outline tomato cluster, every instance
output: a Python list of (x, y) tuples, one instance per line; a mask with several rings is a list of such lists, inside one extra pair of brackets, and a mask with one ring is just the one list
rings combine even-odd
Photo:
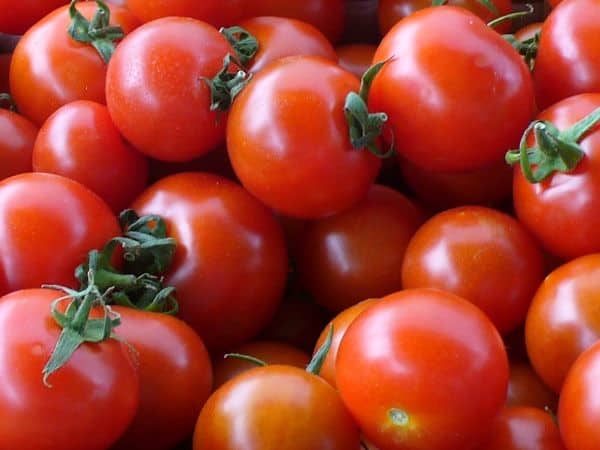
[(600, 438), (600, 173), (600, 0), (563, 0), (530, 6), (506, 0), (228, 0), (26, 1), (0, 2), (0, 174), (0, 450), (599, 450)]

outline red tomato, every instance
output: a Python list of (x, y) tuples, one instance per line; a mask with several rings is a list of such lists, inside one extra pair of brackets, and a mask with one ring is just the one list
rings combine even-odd
[(142, 448), (149, 450), (161, 450), (173, 448), (193, 433), (196, 420), (201, 409), (211, 392), (213, 376), (210, 358), (200, 337), (184, 322), (172, 316), (117, 306), (111, 308), (121, 316), (122, 324), (115, 330), (116, 334), (135, 350), (140, 386), (140, 403), (136, 415), (131, 424), (111, 450)]
[(600, 396), (597, 380), (600, 376), (600, 341), (596, 343), (579, 356), (569, 371), (560, 394), (558, 414), (558, 421), (561, 435), (566, 448), (570, 450), (596, 450), (600, 441), (600, 404), (597, 400)]
[[(40, 126), (59, 107), (75, 100), (85, 99), (105, 104), (105, 87), (106, 65), (99, 54), (91, 45), (75, 41), (67, 32), (70, 20), (67, 5), (56, 10), (39, 21), (25, 33), (18, 43), (14, 51), (10, 72), (10, 90), (21, 113)], [(118, 25), (127, 33), (137, 26), (138, 22), (128, 10), (110, 4), (111, 25)], [(81, 14), (89, 20), (97, 10), (96, 2), (77, 3), (77, 8)]]
[(530, 302), (545, 274), (543, 255), (532, 237), (515, 218), (494, 209), (477, 206), (464, 206), (441, 212), (432, 217), (419, 228), (408, 245), (402, 266), (402, 282), (404, 288), (436, 288), (451, 292), (468, 300), (483, 310), (501, 333), (508, 333), (524, 322)]
[(333, 61), (337, 61), (337, 56), (332, 45), (322, 33), (311, 24), (299, 20), (281, 17), (261, 16), (244, 20), (239, 25), (255, 37), (259, 44), (257, 53), (248, 65), (248, 69), (252, 72), (256, 72), (260, 70), (273, 60), (287, 56), (300, 55), (313, 55), (320, 56)]
[(342, 398), (367, 438), (381, 449), (468, 450), (483, 442), (496, 416), (505, 402), (508, 378), (508, 362), (501, 338), (494, 326), (480, 310), (464, 299), (443, 291), (427, 289), (403, 290), (381, 299), (364, 311), (352, 322), (341, 341), (336, 360), (336, 382)]
[(201, 336), (210, 351), (225, 350), (240, 344), (257, 335), (272, 317), (283, 295), (288, 267), (284, 237), (280, 226), (270, 212), (240, 186), (224, 178), (209, 174), (188, 172), (166, 177), (147, 188), (131, 206), (141, 215), (158, 213), (166, 220), (168, 234), (176, 239), (177, 245), (173, 263), (166, 276), (165, 285), (175, 287), (180, 307), (180, 317), (191, 325)]
[(587, 348), (600, 338), (600, 318), (597, 300), (600, 293), (600, 254), (591, 254), (573, 260), (556, 269), (546, 277), (534, 297), (527, 316), (525, 331), (527, 350), (533, 367), (546, 384), (559, 394), (565, 375), (577, 357)]
[(401, 193), (385, 186), (374, 185), (363, 200), (352, 207), (334, 215), (308, 223), (299, 239), (297, 266), (298, 277), (303, 288), (319, 303), (334, 312), (339, 312), (367, 298), (384, 296), (402, 288), (401, 265), (410, 239), (424, 220), (424, 214), (412, 201)]
[(57, 284), (74, 287), (78, 285), (73, 274), (75, 267), (84, 262), (89, 250), (101, 248), (111, 238), (121, 233), (118, 222), (108, 205), (95, 194), (76, 181), (58, 175), (41, 173), (24, 173), (7, 178), (0, 182), (0, 271), (0, 295), (19, 289), (39, 287), (43, 284)]
[(8, 0), (2, 0), (0, 3), (0, 9), (6, 12), (0, 15), (0, 33), (19, 35), (23, 34), (38, 21), (55, 9), (68, 3), (68, 0), (46, 0), (42, 1), (36, 0), (23, 0), (15, 2)]
[(200, 156), (217, 147), (225, 140), (226, 114), (210, 110), (211, 98), (209, 86), (201, 79), (205, 77), (212, 79), (222, 68), (224, 55), (234, 52), (223, 35), (212, 26), (194, 19), (181, 17), (167, 17), (144, 24), (120, 43), (108, 66), (106, 84), (106, 99), (110, 114), (116, 126), (130, 143), (143, 153), (156, 159), (168, 161), (186, 161)]
[(54, 173), (79, 181), (102, 197), (116, 213), (126, 208), (130, 203), (146, 186), (148, 175), (148, 164), (145, 158), (124, 141), (112, 121), (105, 105), (85, 100), (68, 103), (61, 107), (47, 119), (42, 126), (36, 139), (32, 157), (33, 171)]
[(14, 112), (8, 110), (0, 109), (0, 143), (0, 180), (20, 173), (32, 171), (32, 153), (36, 137), (38, 132), (38, 128), (26, 118)]
[(148, 22), (155, 19), (170, 16), (188, 17), (204, 21), (216, 27), (226, 26), (230, 26), (238, 22), (242, 15), (242, 0), (155, 0), (151, 1), (141, 0), (126, 0), (127, 8), (143, 22)]
[(47, 387), (42, 381), (42, 370), (49, 358), (59, 336), (60, 328), (50, 315), (51, 303), (58, 298), (64, 296), (63, 292), (47, 289), (28, 289), (13, 292), (0, 298), (0, 352), (2, 359), (0, 394), (0, 448), (6, 449), (67, 450), (105, 450), (120, 436), (134, 417), (138, 405), (139, 383), (137, 374), (127, 349), (118, 340), (110, 339), (101, 343), (85, 343), (77, 349), (65, 365), (53, 374), (49, 380), (53, 387)]
[(5, 53), (0, 55), (0, 93), (6, 93), (10, 91), (9, 82), (9, 75), (10, 65), (12, 58), (12, 53)]
[(544, 410), (547, 408), (552, 411), (556, 411), (557, 401), (557, 395), (549, 388), (544, 384), (528, 362), (511, 362), (510, 367), (510, 376), (508, 389), (507, 402), (507, 406), (532, 406)]
[(255, 75), (252, 81), (237, 98), (231, 109), (227, 130), (227, 146), (232, 165), (242, 184), (261, 201), (281, 214), (302, 218), (317, 218), (333, 214), (349, 207), (366, 196), (380, 169), (382, 161), (365, 149), (354, 149), (351, 144), (344, 109), (345, 98), (350, 91), (358, 92), (359, 80), (333, 62), (314, 56), (295, 56), (277, 60)]
[(372, 58), (377, 48), (374, 44), (347, 44), (336, 47), (336, 52), (339, 60), (338, 62), (340, 66), (349, 71), (360, 78), (371, 65)]
[(359, 434), (353, 421), (335, 390), (326, 382), (319, 377), (299, 368), (281, 365), (273, 365), (252, 369), (231, 380), (212, 394), (199, 416), (194, 433), (193, 450), (254, 450), (277, 449), (312, 450), (353, 450), (359, 448)]
[(438, 6), (418, 11), (398, 23), (382, 40), (374, 57), (374, 63), (392, 58), (374, 80), (369, 97), (370, 110), (386, 112), (398, 146), (398, 153), (422, 169), (445, 172), (475, 170), (501, 163), (507, 150), (518, 145), (520, 137), (533, 115), (534, 99), (531, 76), (521, 57), (502, 36), (488, 27), (482, 20), (463, 8), (450, 6)]

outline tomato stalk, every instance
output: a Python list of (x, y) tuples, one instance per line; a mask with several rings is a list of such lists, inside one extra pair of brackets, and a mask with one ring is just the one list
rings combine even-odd
[(540, 32), (536, 32), (534, 35), (529, 38), (522, 41), (518, 40), (513, 34), (507, 34), (503, 35), (504, 39), (508, 41), (518, 53), (524, 57), (524, 60), (530, 70), (533, 70), (538, 49), (540, 36)]
[[(241, 69), (242, 64), (231, 55), (227, 54), (224, 59), (223, 67), (212, 80), (207, 78), (202, 78), (210, 88), (211, 94), (211, 103), (210, 110), (224, 112), (228, 110), (236, 96), (239, 94), (251, 79), (251, 74), (248, 73)], [(238, 66), (239, 70), (235, 70), (234, 66)]]
[[(495, 5), (491, 0), (479, 0), (480, 3), (491, 12), (494, 14), (498, 14), (498, 10)], [(431, 4), (433, 6), (442, 6), (447, 4), (449, 0), (433, 0)]]
[(234, 49), (236, 53), (237, 60), (245, 67), (252, 59), (258, 50), (259, 46), (258, 40), (253, 35), (243, 28), (238, 26), (225, 28), (223, 27), (219, 30), (225, 37)]
[(516, 11), (494, 19), (487, 23), (488, 27), (495, 28), (500, 25), (518, 18), (526, 16), (532, 14), (534, 11), (534, 7), (530, 4), (527, 3), (526, 6), (527, 10), (523, 11)]

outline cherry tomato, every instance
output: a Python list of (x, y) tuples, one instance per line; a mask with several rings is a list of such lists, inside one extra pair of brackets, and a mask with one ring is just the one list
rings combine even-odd
[(202, 410), (195, 428), (193, 450), (240, 450), (290, 449), (299, 450), (353, 450), (359, 448), (359, 436), (357, 428), (337, 393), (329, 384), (319, 377), (299, 368), (281, 365), (273, 365), (251, 369), (229, 381), (212, 394)]
[(43, 284), (58, 284), (73, 287), (78, 285), (73, 273), (76, 266), (82, 263), (90, 250), (101, 248), (111, 238), (121, 233), (117, 219), (107, 204), (91, 191), (76, 181), (58, 175), (41, 173), (24, 173), (7, 178), (0, 182), (0, 271), (0, 294), (20, 289), (39, 287)]
[(182, 17), (167, 17), (146, 23), (129, 35), (120, 43), (108, 66), (106, 82), (106, 99), (110, 114), (117, 128), (132, 145), (143, 153), (156, 159), (168, 161), (184, 161), (196, 158), (218, 147), (224, 141), (227, 118), (225, 114), (210, 110), (211, 99), (210, 90), (203, 77), (211, 79), (222, 69), (224, 57), (233, 50), (223, 35), (210, 25), (194, 19)]
[(335, 48), (338, 58), (338, 62), (340, 66), (349, 71), (360, 78), (371, 65), (372, 60), (377, 47), (372, 44), (346, 44)]
[(115, 213), (125, 209), (130, 203), (146, 186), (148, 175), (148, 164), (145, 158), (124, 141), (112, 121), (105, 105), (85, 100), (68, 103), (61, 107), (50, 116), (42, 126), (36, 139), (32, 157), (33, 169), (39, 172), (55, 173), (79, 181), (95, 192), (109, 204)]
[(510, 376), (508, 389), (507, 402), (507, 406), (532, 406), (543, 410), (548, 409), (551, 411), (556, 411), (557, 401), (557, 397), (556, 393), (546, 386), (528, 362), (516, 362), (512, 361), (510, 365)]
[(513, 217), (494, 209), (477, 206), (464, 206), (440, 212), (432, 217), (419, 228), (408, 245), (402, 266), (402, 282), (404, 288), (417, 288), (428, 287), (446, 290), (467, 299), (483, 310), (501, 333), (508, 333), (524, 322), (530, 302), (545, 274), (543, 255), (536, 242), (523, 226)]
[(439, 6), (417, 11), (399, 22), (382, 40), (374, 57), (374, 62), (382, 62), (391, 58), (374, 80), (369, 97), (370, 110), (387, 112), (390, 126), (398, 143), (398, 154), (425, 170), (447, 172), (475, 170), (501, 163), (507, 150), (516, 147), (534, 112), (534, 96), (530, 73), (520, 56), (502, 36), (488, 27), (482, 20), (463, 8), (451, 6)]
[(143, 22), (148, 22), (155, 19), (170, 16), (188, 17), (204, 21), (216, 27), (227, 26), (231, 26), (238, 22), (242, 15), (242, 0), (154, 0), (150, 2), (145, 0), (126, 0), (127, 8)]
[(20, 173), (32, 171), (32, 153), (36, 137), (38, 132), (38, 128), (26, 118), (14, 112), (8, 110), (0, 109), (0, 143), (0, 180)]
[(359, 80), (333, 62), (314, 56), (294, 56), (277, 60), (256, 74), (251, 82), (237, 98), (231, 109), (227, 130), (227, 147), (234, 170), (243, 185), (262, 202), (281, 214), (301, 218), (317, 218), (333, 214), (349, 207), (365, 197), (381, 166), (382, 161), (365, 149), (354, 149), (351, 144), (344, 109), (345, 98), (350, 91), (358, 92)]
[(105, 450), (120, 436), (134, 417), (139, 402), (139, 380), (128, 350), (119, 341), (112, 339), (99, 343), (85, 343), (76, 350), (66, 364), (49, 378), (50, 388), (42, 382), (42, 370), (49, 358), (59, 336), (60, 328), (50, 315), (51, 303), (65, 294), (61, 290), (39, 289), (18, 290), (0, 298), (0, 353), (2, 357), (2, 383), (0, 387), (0, 448), (10, 449), (63, 450)]
[[(69, 14), (67, 4), (46, 16), (27, 31), (19, 41), (14, 51), (10, 71), (10, 90), (21, 113), (39, 126), (59, 107), (75, 100), (85, 99), (105, 104), (105, 87), (106, 65), (97, 51), (89, 44), (75, 41), (67, 32), (71, 20)], [(110, 24), (120, 26), (126, 34), (138, 26), (138, 22), (128, 10), (110, 4)], [(95, 2), (82, 2), (77, 4), (77, 9), (89, 21), (98, 9)]]
[(25, 0), (14, 2), (7, 0), (0, 1), (0, 7), (5, 13), (0, 15), (0, 33), (19, 35), (23, 34), (38, 21), (55, 9), (68, 3), (68, 0), (47, 0), (43, 1), (33, 0)]
[(166, 221), (168, 234), (176, 239), (177, 245), (173, 263), (166, 276), (165, 285), (175, 287), (180, 308), (180, 317), (191, 325), (200, 335), (210, 351), (226, 350), (242, 343), (257, 335), (272, 317), (283, 295), (288, 267), (284, 238), (280, 225), (268, 210), (240, 186), (224, 178), (205, 173), (186, 172), (166, 177), (149, 186), (131, 206), (140, 214), (160, 214)]
[(450, 293), (431, 289), (413, 289), (398, 292), (380, 299), (360, 314), (350, 325), (340, 343), (336, 361), (336, 383), (342, 398), (367, 438), (384, 450), (415, 449), (442, 450), (471, 449), (483, 442), (496, 416), (505, 402), (509, 370), (507, 358), (500, 335), (483, 312), (465, 300)]

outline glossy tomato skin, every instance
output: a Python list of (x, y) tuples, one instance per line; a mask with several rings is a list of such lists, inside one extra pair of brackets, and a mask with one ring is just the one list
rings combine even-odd
[(80, 100), (63, 105), (45, 121), (40, 130), (33, 149), (32, 162), (34, 171), (58, 174), (80, 182), (95, 192), (109, 204), (116, 214), (128, 207), (130, 203), (145, 188), (148, 177), (148, 163), (145, 157), (125, 142), (114, 125), (105, 105), (87, 100)]
[(108, 109), (115, 124), (126, 139), (137, 149), (148, 156), (165, 161), (187, 161), (202, 155), (224, 143), (227, 114), (210, 111), (210, 90), (203, 77), (211, 79), (221, 70), (225, 54), (234, 52), (226, 39), (212, 26), (199, 20), (183, 17), (166, 17), (146, 23), (129, 35), (120, 44), (108, 65), (106, 81), (106, 97)]
[(374, 57), (374, 63), (392, 58), (374, 80), (369, 97), (370, 110), (387, 112), (400, 155), (423, 169), (445, 172), (474, 170), (501, 163), (507, 150), (518, 145), (521, 135), (534, 114), (534, 99), (531, 75), (518, 53), (505, 40), (471, 12), (457, 6), (441, 6), (420, 10), (398, 23), (382, 40)]
[(525, 334), (528, 355), (535, 370), (546, 384), (559, 394), (566, 374), (573, 363), (582, 352), (600, 338), (600, 317), (597, 312), (597, 300), (600, 290), (600, 254), (591, 254), (570, 261), (551, 272), (542, 283), (534, 297), (526, 319)]
[[(513, 186), (513, 204), (518, 219), (534, 234), (541, 244), (548, 252), (565, 260), (600, 251), (600, 237), (596, 231), (600, 225), (600, 145), (600, 129), (594, 126), (579, 142), (584, 154), (583, 158), (571, 172), (555, 172), (540, 183), (530, 183), (523, 174), (519, 166), (515, 167)], [(600, 106), (600, 93), (578, 95), (562, 100), (539, 114), (537, 119), (550, 121), (560, 130), (565, 130)]]
[(556, 410), (558, 398), (557, 394), (544, 384), (540, 377), (534, 370), (529, 362), (523, 361), (511, 361), (510, 366), (510, 375), (507, 398), (507, 406), (530, 406), (544, 410), (548, 409), (554, 413)]
[(68, 3), (64, 0), (48, 0), (44, 1), (32, 0), (25, 0), (17, 2), (12, 2), (8, 0), (3, 0), (0, 4), (0, 9), (4, 10), (5, 14), (0, 15), (0, 33), (19, 35), (23, 34), (38, 21), (55, 9)]
[(537, 243), (524, 227), (510, 215), (491, 208), (476, 206), (463, 206), (440, 212), (433, 216), (418, 229), (407, 246), (402, 266), (402, 283), (404, 288), (436, 288), (451, 292), (472, 302), (484, 311), (501, 333), (510, 332), (523, 323), (532, 298), (545, 274), (544, 258)]
[(339, 46), (335, 48), (338, 58), (338, 62), (340, 66), (349, 71), (359, 78), (363, 75), (370, 66), (377, 47), (373, 44), (364, 44), (357, 43), (353, 44), (348, 44)]
[(24, 117), (16, 113), (9, 110), (0, 109), (0, 135), (2, 138), (0, 141), (0, 180), (19, 173), (30, 172), (32, 169), (32, 153), (36, 137), (38, 133), (38, 127)]
[(500, 336), (494, 326), (480, 310), (467, 301), (447, 292), (429, 289), (413, 289), (398, 292), (380, 299), (360, 314), (350, 325), (341, 341), (336, 361), (336, 383), (342, 398), (367, 438), (383, 450), (440, 450), (473, 449), (482, 444), (496, 416), (505, 402), (509, 368), (506, 354)]
[(120, 229), (117, 219), (107, 204), (94, 193), (77, 182), (58, 175), (41, 173), (24, 173), (7, 178), (0, 182), (0, 240), (3, 244), (0, 250), (0, 295), (19, 289), (39, 287), (43, 284), (58, 284), (73, 287), (78, 285), (73, 274), (76, 267), (84, 261), (91, 249), (99, 249), (112, 237), (120, 235)]
[(143, 0), (126, 0), (127, 8), (143, 22), (148, 22), (152, 20), (164, 17), (173, 16), (188, 17), (204, 21), (216, 27), (229, 26), (236, 24), (242, 16), (242, 0), (205, 0), (201, 1), (193, 0), (155, 0), (150, 2)]
[[(69, 102), (82, 99), (105, 103), (105, 88), (106, 66), (99, 54), (91, 45), (77, 42), (68, 35), (67, 31), (70, 21), (67, 5), (50, 13), (28, 30), (19, 41), (14, 51), (10, 72), (10, 83), (11, 93), (21, 113), (39, 126), (59, 107)], [(137, 20), (126, 8), (110, 5), (111, 24), (121, 26), (127, 34), (140, 24)], [(77, 8), (81, 14), (89, 20), (97, 10), (96, 2), (79, 2)]]
[(211, 351), (225, 350), (240, 344), (258, 334), (272, 317), (283, 295), (288, 265), (284, 238), (280, 225), (268, 210), (240, 186), (224, 178), (205, 173), (186, 172), (164, 178), (150, 186), (131, 205), (140, 214), (160, 214), (166, 221), (168, 235), (176, 238), (177, 246), (173, 263), (166, 276), (165, 284), (176, 288), (180, 309), (180, 317), (197, 331)]
[(121, 316), (122, 323), (114, 332), (134, 349), (140, 383), (140, 403), (133, 421), (111, 450), (128, 450), (141, 447), (148, 450), (160, 450), (173, 448), (192, 434), (196, 420), (201, 409), (211, 392), (213, 378), (212, 365), (209, 355), (199, 335), (190, 327), (181, 320), (173, 316), (118, 306), (112, 306), (113, 311)]
[(98, 344), (84, 344), (78, 348), (66, 364), (49, 377), (50, 388), (42, 383), (42, 369), (49, 358), (59, 336), (60, 328), (50, 315), (51, 302), (65, 294), (61, 291), (38, 288), (15, 291), (0, 298), (0, 343), (2, 358), (2, 383), (0, 390), (0, 448), (5, 449), (68, 450), (105, 450), (115, 441), (133, 419), (139, 400), (139, 380), (128, 349), (114, 338)]
[(281, 365), (273, 365), (251, 369), (225, 384), (212, 394), (199, 416), (194, 433), (193, 450), (263, 450), (267, 449), (294, 450), (353, 450), (359, 448), (359, 435), (356, 426), (335, 390), (324, 380), (299, 368)]
[(237, 98), (231, 109), (227, 129), (227, 147), (234, 170), (243, 185), (267, 206), (284, 215), (300, 218), (317, 218), (333, 214), (349, 207), (366, 196), (380, 169), (381, 161), (365, 149), (357, 150), (352, 147), (344, 111), (345, 98), (350, 91), (359, 91), (359, 80), (333, 62), (314, 56), (295, 56), (276, 60), (256, 74), (252, 81)]

